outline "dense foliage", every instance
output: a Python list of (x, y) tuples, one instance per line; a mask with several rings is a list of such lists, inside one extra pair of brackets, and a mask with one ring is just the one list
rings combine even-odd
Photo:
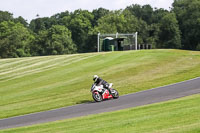
[(30, 56), (30, 45), (34, 39), (34, 38), (30, 33), (27, 28), (26, 28), (20, 23), (15, 23), (11, 21), (4, 21), (0, 23), (0, 57), (4, 58), (13, 57), (17, 57)]
[(133, 4), (122, 10), (110, 11), (103, 8), (96, 9), (91, 12), (89, 11), (80, 9), (73, 12), (66, 11), (54, 15), (50, 17), (38, 17), (29, 23), (22, 17), (14, 18), (12, 14), (6, 11), (0, 11), (0, 58), (17, 57), (41, 55), (51, 55), (75, 53), (92, 52), (96, 51), (97, 35), (98, 32), (105, 33), (131, 33), (138, 32), (138, 43), (145, 43), (152, 44), (154, 48), (173, 48), (193, 50), (200, 50), (200, 0), (175, 0), (170, 11), (162, 9), (153, 8), (149, 5), (142, 6)]

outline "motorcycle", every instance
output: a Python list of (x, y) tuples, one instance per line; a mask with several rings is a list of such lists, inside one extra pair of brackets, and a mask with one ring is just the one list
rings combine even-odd
[[(120, 96), (119, 95), (118, 91), (112, 88), (112, 85), (114, 84), (110, 83), (108, 88), (111, 89), (109, 90), (111, 91), (109, 92), (107, 88), (106, 90), (103, 86), (103, 85), (98, 86), (95, 84), (92, 85), (91, 90), (92, 95), (93, 99), (97, 102), (100, 102), (104, 100), (114, 98), (112, 99), (116, 99)], [(112, 92), (111, 93), (111, 94), (109, 93)]]

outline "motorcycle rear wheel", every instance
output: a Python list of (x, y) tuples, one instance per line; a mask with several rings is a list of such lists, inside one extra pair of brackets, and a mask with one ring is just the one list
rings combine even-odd
[(101, 102), (103, 100), (101, 94), (98, 93), (100, 92), (95, 92), (97, 93), (92, 93), (92, 95), (93, 99), (97, 102)]

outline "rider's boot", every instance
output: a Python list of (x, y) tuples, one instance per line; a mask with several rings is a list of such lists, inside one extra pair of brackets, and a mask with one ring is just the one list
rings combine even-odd
[(108, 90), (110, 94), (111, 96), (112, 94), (111, 89), (108, 88)]

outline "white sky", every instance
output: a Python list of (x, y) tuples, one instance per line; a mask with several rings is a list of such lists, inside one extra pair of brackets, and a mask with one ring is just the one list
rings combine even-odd
[(123, 9), (133, 4), (138, 4), (142, 5), (149, 4), (153, 7), (162, 8), (169, 10), (169, 8), (173, 2), (173, 0), (0, 0), (0, 10), (4, 11), (8, 11), (13, 14), (14, 17), (22, 16), (25, 19), (29, 21), (35, 18), (38, 13), (40, 17), (49, 17), (57, 13), (63, 12), (67, 10), (69, 11), (73, 11), (77, 9), (86, 9), (90, 11), (94, 9), (99, 9), (97, 8), (102, 7), (111, 10)]

